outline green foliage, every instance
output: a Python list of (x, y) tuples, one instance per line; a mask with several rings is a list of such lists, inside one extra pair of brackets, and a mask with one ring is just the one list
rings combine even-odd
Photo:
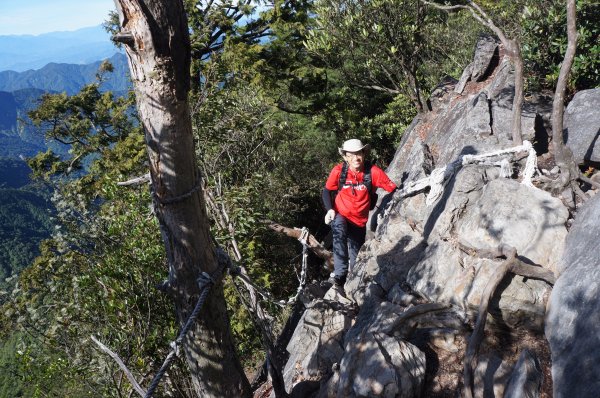
[[(72, 98), (63, 94), (47, 96), (32, 116), (40, 126), (50, 126), (49, 137), (72, 143), (70, 159), (63, 159), (50, 153), (41, 155), (29, 163), (48, 176), (50, 170), (59, 174), (82, 164), (79, 159), (90, 158), (86, 173), (76, 178), (56, 178), (53, 202), (56, 208), (55, 227), (51, 238), (43, 242), (40, 254), (30, 266), (20, 273), (16, 287), (2, 299), (4, 304), (0, 312), (0, 324), (5, 335), (9, 336), (17, 330), (32, 337), (20, 342), (16, 373), (34, 392), (32, 396), (108, 397), (128, 395), (132, 389), (129, 383), (117, 381), (123, 376), (114, 361), (99, 351), (89, 339), (92, 334), (121, 356), (139, 380), (155, 371), (166, 355), (178, 329), (173, 313), (171, 300), (155, 287), (166, 278), (164, 250), (156, 220), (149, 208), (151, 200), (147, 186), (135, 188), (118, 187), (116, 182), (145, 173), (145, 146), (142, 134), (131, 114), (129, 99), (113, 97), (111, 93), (101, 93), (98, 85), (89, 85)], [(180, 362), (171, 371), (171, 384), (163, 392), (185, 394), (189, 389)]]
[[(56, 218), (59, 226), (51, 239), (43, 243), (41, 254), (32, 265), (21, 273), (17, 287), (12, 293), (4, 314), (22, 330), (32, 332), (38, 338), (23, 347), (28, 368), (35, 367), (28, 384), (48, 393), (62, 396), (112, 396), (129, 393), (131, 386), (126, 383), (115, 385), (120, 372), (112, 360), (96, 349), (88, 337), (92, 334), (120, 355), (138, 378), (155, 371), (157, 363), (162, 362), (178, 329), (170, 299), (154, 287), (166, 277), (164, 250), (156, 221), (149, 209), (150, 197), (147, 187), (134, 189), (117, 187), (116, 182), (124, 177), (122, 173), (141, 172), (143, 164), (130, 161), (143, 157), (143, 139), (141, 134), (130, 134), (127, 138), (113, 146), (100, 161), (93, 165), (86, 177), (66, 183), (55, 192), (54, 200), (57, 210)], [(172, 371), (174, 387), (181, 387), (181, 369), (177, 365)], [(54, 378), (55, 373), (59, 373), (63, 381), (60, 385), (47, 385), (47, 380)], [(83, 391), (80, 395), (72, 391)]]
[[(52, 229), (52, 223), (50, 217), (52, 213), (52, 207), (49, 201), (49, 189), (39, 186), (22, 187), (18, 189), (12, 188), (0, 188), (0, 196), (3, 200), (0, 204), (0, 247), (0, 290), (9, 286), (5, 279), (16, 275), (29, 264), (39, 254), (38, 245), (41, 240), (48, 237)], [(0, 303), (4, 300), (0, 299)]]
[(39, 106), (29, 113), (32, 123), (43, 131), (47, 140), (61, 143), (69, 148), (69, 154), (65, 156), (60, 156), (49, 150), (34, 157), (29, 163), (36, 176), (42, 176), (46, 178), (82, 169), (86, 163), (91, 162), (91, 156), (100, 156), (115, 143), (122, 139), (134, 129), (135, 123), (131, 116), (131, 111), (134, 101), (133, 93), (126, 97), (115, 97), (112, 92), (100, 92), (100, 86), (104, 78), (104, 73), (112, 71), (112, 65), (103, 63), (97, 76), (98, 82), (84, 86), (80, 92), (72, 96), (65, 94), (44, 94), (41, 98)]
[[(531, 89), (554, 89), (567, 46), (566, 21), (566, 7), (563, 1), (553, 0), (547, 0), (541, 5), (537, 2), (528, 1), (521, 18), (523, 29), (522, 47), (527, 72), (529, 73), (528, 84)], [(571, 93), (581, 90), (600, 86), (600, 27), (598, 23), (600, 19), (600, 5), (597, 1), (585, 0), (578, 0), (576, 4), (577, 10), (577, 24), (578, 38), (576, 55), (569, 79), (569, 89)]]
[(365, 137), (367, 141), (372, 145), (374, 149), (371, 156), (376, 159), (381, 159), (379, 166), (383, 167), (387, 166), (386, 162), (392, 159), (399, 144), (403, 132), (410, 124), (416, 115), (416, 111), (408, 99), (402, 95), (398, 95), (393, 101), (387, 104), (384, 111), (371, 118), (364, 118), (360, 123), (360, 136)]
[(310, 31), (306, 44), (307, 48), (325, 59), (330, 67), (341, 70), (354, 86), (385, 92), (394, 95), (402, 94), (411, 100), (416, 108), (420, 111), (426, 110), (425, 100), (428, 91), (439, 82), (444, 73), (448, 73), (456, 68), (445, 68), (444, 59), (449, 59), (456, 62), (457, 58), (446, 53), (461, 53), (461, 40), (454, 39), (453, 44), (445, 34), (452, 19), (446, 13), (426, 7), (420, 1), (410, 0), (347, 1), (343, 0), (318, 0), (316, 4), (316, 27)]
[(23, 336), (16, 334), (3, 341), (0, 345), (0, 398), (11, 398), (17, 396), (30, 396), (32, 395), (23, 379), (19, 375), (17, 352), (17, 343)]

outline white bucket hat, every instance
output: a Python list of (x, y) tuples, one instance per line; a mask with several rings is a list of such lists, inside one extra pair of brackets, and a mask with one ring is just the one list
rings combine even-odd
[(345, 151), (346, 152), (358, 152), (362, 150), (367, 151), (371, 148), (369, 144), (363, 144), (361, 140), (357, 139), (351, 139), (344, 142), (341, 148), (338, 148), (340, 155), (344, 156)]

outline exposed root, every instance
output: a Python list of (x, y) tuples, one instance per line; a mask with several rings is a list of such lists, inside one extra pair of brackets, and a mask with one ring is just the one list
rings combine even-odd
[(539, 266), (529, 265), (518, 259), (516, 248), (501, 243), (497, 248), (480, 250), (470, 247), (459, 242), (457, 245), (464, 252), (484, 258), (499, 258), (504, 257), (506, 260), (500, 264), (488, 282), (483, 293), (479, 307), (477, 321), (471, 336), (468, 342), (464, 362), (463, 381), (464, 379), (463, 392), (463, 398), (473, 398), (473, 372), (477, 365), (479, 348), (483, 339), (486, 320), (488, 311), (489, 303), (497, 288), (508, 273), (511, 273), (531, 278), (543, 280), (549, 284), (554, 285), (556, 279), (554, 274), (550, 271)]

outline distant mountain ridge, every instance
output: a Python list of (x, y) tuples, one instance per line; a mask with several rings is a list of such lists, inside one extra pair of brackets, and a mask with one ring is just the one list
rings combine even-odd
[[(30, 157), (41, 151), (45, 151), (49, 146), (57, 152), (65, 149), (52, 142), (45, 142), (44, 138), (31, 124), (28, 120), (28, 112), (36, 107), (39, 98), (43, 93), (64, 92), (70, 95), (76, 94), (85, 85), (96, 81), (96, 76), (102, 61), (96, 61), (90, 64), (82, 65), (51, 63), (38, 70), (31, 70), (24, 72), (5, 71), (0, 73), (0, 157), (16, 158), (21, 156)], [(102, 91), (111, 91), (118, 95), (126, 93), (130, 87), (127, 62), (124, 54), (117, 53), (107, 60), (113, 65), (114, 69), (112, 73), (107, 73), (101, 87)]]
[(32, 69), (38, 69), (51, 62), (77, 64), (86, 64), (110, 57), (115, 53), (119, 51), (110, 40), (110, 36), (101, 25), (93, 27), (83, 28), (75, 31), (55, 32), (35, 36), (31, 35), (10, 35), (0, 36), (0, 71), (10, 70), (20, 72)]
[[(30, 89), (34, 88), (54, 92), (65, 92), (71, 95), (77, 93), (83, 85), (93, 82), (100, 65), (103, 62), (96, 60), (95, 62), (83, 65), (60, 63), (50, 63), (37, 70), (29, 70), (24, 72), (6, 71), (0, 72), (0, 91), (12, 92), (17, 90)], [(107, 79), (103, 84), (103, 89), (109, 91), (121, 92), (128, 89), (129, 84), (128, 79), (128, 69), (126, 57), (123, 53), (114, 53), (110, 58), (106, 57), (98, 59), (108, 59), (114, 68), (114, 72), (107, 75)]]

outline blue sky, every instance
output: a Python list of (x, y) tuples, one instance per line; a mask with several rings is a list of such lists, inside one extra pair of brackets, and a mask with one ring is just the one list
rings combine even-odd
[(97, 26), (106, 21), (109, 11), (116, 9), (113, 0), (0, 0), (0, 35), (16, 35), (31, 34), (35, 35), (57, 31), (71, 31), (84, 27)]

